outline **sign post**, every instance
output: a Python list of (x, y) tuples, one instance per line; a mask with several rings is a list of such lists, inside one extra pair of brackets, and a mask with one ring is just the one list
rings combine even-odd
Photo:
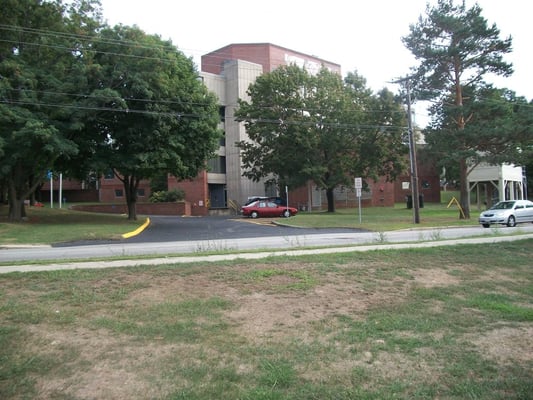
[(356, 188), (356, 193), (358, 200), (359, 220), (360, 225), (362, 223), (361, 206), (362, 182), (362, 178), (360, 177), (356, 177), (354, 180), (355, 190)]
[(53, 173), (50, 169), (47, 173), (48, 177), (50, 181), (50, 208), (53, 208)]
[[(289, 211), (289, 199), (288, 190), (288, 186), (285, 186), (286, 198), (286, 209), (288, 213)], [(290, 216), (290, 212), (288, 215)]]
[(61, 210), (62, 206), (62, 173), (60, 173), (59, 176), (59, 207)]

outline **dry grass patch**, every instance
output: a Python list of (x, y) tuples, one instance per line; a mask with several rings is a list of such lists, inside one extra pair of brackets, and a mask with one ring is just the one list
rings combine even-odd
[[(533, 326), (532, 271), (527, 265), (533, 250), (516, 258), (514, 244), (506, 244), (488, 269), (485, 261), (465, 261), (460, 250), (433, 249), (425, 252), (378, 252), (365, 255), (283, 259), (215, 265), (166, 266), (99, 271), (82, 271), (0, 276), (0, 398), (76, 399), (99, 398), (122, 400), (151, 398), (164, 399), (267, 399), (350, 398), (464, 398), (475, 392), (477, 398), (500, 399), (523, 399), (533, 392)], [(468, 246), (468, 252), (485, 252), (484, 247)]]

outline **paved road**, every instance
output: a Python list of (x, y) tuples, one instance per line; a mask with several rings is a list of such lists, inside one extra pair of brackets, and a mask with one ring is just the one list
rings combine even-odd
[(325, 230), (315, 229), (305, 229), (258, 225), (237, 219), (230, 219), (219, 217), (206, 217), (196, 218), (154, 217), (153, 223), (145, 232), (131, 239), (111, 242), (98, 242), (72, 243), (67, 246), (0, 249), (0, 261), (50, 260), (57, 259), (79, 259), (99, 257), (149, 255), (158, 256), (170, 254), (196, 253), (200, 254), (207, 251), (228, 250), (234, 252), (253, 249), (297, 249), (310, 246), (347, 246), (407, 242), (435, 242), (439, 240), (468, 238), (474, 236), (486, 235), (490, 237), (507, 236), (518, 233), (533, 234), (533, 224), (521, 225), (515, 228), (502, 227), (487, 229), (474, 225), (470, 227), (425, 229), (417, 229), (379, 233), (348, 229)]

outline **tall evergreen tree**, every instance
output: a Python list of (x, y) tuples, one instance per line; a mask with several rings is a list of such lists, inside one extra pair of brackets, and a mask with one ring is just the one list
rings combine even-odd
[(531, 114), (531, 106), (526, 99), (519, 97), (513, 92), (509, 90), (495, 88), (490, 85), (482, 85), (476, 88), (468, 87), (463, 90), (465, 100), (460, 110), (468, 115), (469, 121), (462, 130), (456, 129), (456, 123), (454, 118), (457, 113), (457, 107), (453, 103), (453, 98), (442, 104), (437, 104), (431, 107), (432, 123), (425, 131), (425, 138), (432, 155), (437, 157), (439, 164), (449, 171), (454, 171), (460, 160), (464, 159), (468, 160), (468, 172), (482, 162), (495, 165), (503, 163), (519, 164), (528, 162), (533, 144), (533, 128)]
[[(477, 4), (468, 9), (464, 1), (457, 5), (451, 0), (438, 0), (436, 7), (428, 5), (426, 9), (426, 15), (420, 17), (417, 23), (410, 26), (410, 32), (403, 40), (405, 45), (420, 62), (414, 69), (414, 79), (419, 98), (436, 100), (441, 103), (448, 102), (452, 97), (454, 106), (453, 129), (457, 131), (455, 151), (460, 154), (458, 158), (460, 187), (460, 202), (466, 218), (470, 218), (469, 197), (467, 180), (468, 174), (468, 147), (461, 137), (471, 118), (464, 109), (464, 91), (477, 86), (488, 73), (506, 76), (512, 74), (512, 66), (503, 60), (504, 55), (511, 51), (512, 38), (500, 39), (500, 32), (495, 24), (489, 26), (486, 19), (482, 16), (482, 8)], [(448, 124), (448, 130), (453, 128)]]

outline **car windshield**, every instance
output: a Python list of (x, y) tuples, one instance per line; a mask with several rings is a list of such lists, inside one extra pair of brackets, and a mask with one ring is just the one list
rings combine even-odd
[(493, 206), (491, 209), (496, 210), (512, 209), (515, 203), (514, 201), (502, 201), (504, 202), (500, 202)]

